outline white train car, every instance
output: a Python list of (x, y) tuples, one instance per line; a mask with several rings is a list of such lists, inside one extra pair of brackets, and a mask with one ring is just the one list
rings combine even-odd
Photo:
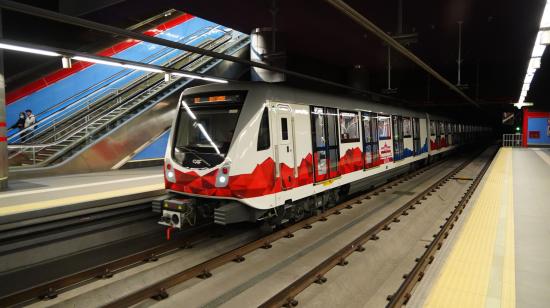
[(291, 220), (298, 220), (308, 214), (336, 203), (343, 196), (353, 190), (377, 184), (425, 162), (428, 158), (456, 148), (461, 138), (460, 125), (444, 118), (420, 112), (343, 97), (328, 95), (265, 83), (231, 83), (206, 85), (187, 89), (181, 95), (178, 115), (174, 122), (167, 147), (164, 170), (166, 189), (174, 195), (163, 202), (161, 223), (170, 227), (180, 228), (185, 221), (192, 223), (198, 215), (214, 217), (216, 223), (227, 224), (245, 221), (263, 221), (273, 226)]

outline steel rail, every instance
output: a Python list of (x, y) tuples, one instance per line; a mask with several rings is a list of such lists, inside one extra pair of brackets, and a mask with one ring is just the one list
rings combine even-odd
[(446, 218), (446, 222), (442, 225), (440, 230), (435, 236), (433, 241), (426, 247), (427, 249), (419, 259), (413, 269), (403, 277), (406, 277), (404, 281), (396, 292), (388, 297), (389, 302), (387, 307), (401, 307), (407, 303), (411, 296), (411, 292), (419, 281), (421, 281), (429, 264), (433, 262), (436, 252), (442, 247), (443, 243), (447, 238), (450, 232), (454, 227), (456, 222), (471, 198), (491, 164), (492, 158), (485, 163), (485, 164), (481, 171), (469, 187), (459, 202), (451, 212), (449, 217)]
[(362, 27), (374, 34), (390, 46), (412, 61), (451, 89), (468, 102), (480, 109), (480, 105), (467, 95), (455, 85), (450, 82), (426, 63), (408, 49), (377, 26), (372, 22), (341, 0), (324, 0), (342, 13), (349, 17)]
[(212, 225), (209, 223), (197, 227), (189, 231), (188, 236), (153, 247), (91, 268), (50, 281), (41, 284), (27, 289), (10, 294), (0, 298), (0, 307), (8, 307), (18, 305), (37, 299), (52, 299), (73, 286), (79, 285), (84, 282), (96, 279), (106, 279), (123, 270), (141, 263), (155, 261), (161, 256), (175, 250), (188, 247), (197, 241), (210, 235), (212, 231), (208, 229)]
[(263, 308), (272, 307), (293, 307), (298, 305), (298, 301), (294, 298), (313, 283), (324, 284), (327, 280), (325, 274), (338, 265), (343, 266), (348, 264), (346, 258), (354, 252), (362, 252), (365, 250), (363, 246), (366, 242), (378, 239), (377, 233), (391, 229), (390, 224), (400, 222), (399, 217), (408, 215), (410, 210), (414, 210), (418, 205), (435, 191), (440, 188), (454, 176), (473, 161), (477, 155), (458, 166), (437, 181), (421, 192), (415, 197), (393, 212), (374, 226), (347, 244), (342, 248), (327, 258), (315, 267), (259, 306)]
[[(63, 23), (69, 24), (111, 34), (118, 35), (150, 43), (199, 54), (246, 65), (271, 71), (282, 73), (299, 78), (321, 83), (361, 93), (389, 99), (396, 101), (405, 102), (405, 101), (381, 94), (349, 86), (339, 83), (320, 78), (297, 72), (264, 64), (259, 62), (244, 59), (184, 44), (175, 42), (157, 37), (144, 35), (144, 34), (123, 29), (64, 14), (8, 0), (0, 0), (0, 8), (18, 12)], [(84, 56), (93, 58), (93, 54), (86, 54), (80, 53)]]
[(415, 177), (442, 163), (442, 160), (405, 175), (381, 186), (367, 193), (365, 193), (346, 201), (319, 214), (308, 218), (276, 232), (259, 239), (243, 245), (199, 264), (184, 270), (146, 287), (111, 302), (104, 306), (109, 308), (128, 307), (139, 303), (149, 298), (160, 300), (169, 297), (168, 289), (196, 277), (204, 279), (211, 277), (213, 270), (226, 264), (232, 262), (240, 262), (244, 261), (246, 255), (260, 248), (269, 249), (272, 243), (283, 238), (292, 238), (294, 233), (302, 229), (310, 229), (315, 222), (327, 220), (327, 216), (340, 214), (342, 210), (352, 208), (354, 204), (359, 204), (365, 199), (370, 199), (389, 189)]

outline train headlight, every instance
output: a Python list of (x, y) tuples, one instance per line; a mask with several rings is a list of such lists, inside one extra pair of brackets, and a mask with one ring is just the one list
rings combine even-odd
[(219, 169), (218, 170), (216, 180), (216, 187), (225, 187), (228, 185), (229, 177), (230, 164), (231, 163), (227, 162)]
[(165, 168), (165, 173), (167, 181), (174, 183), (176, 182), (175, 175), (172, 165), (170, 163), (166, 163)]

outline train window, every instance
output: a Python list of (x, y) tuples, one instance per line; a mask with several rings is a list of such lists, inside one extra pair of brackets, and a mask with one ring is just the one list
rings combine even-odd
[(338, 130), (338, 119), (337, 110), (333, 108), (315, 107), (311, 107), (312, 141), (313, 145), (314, 174), (315, 182), (323, 181), (335, 177), (339, 175), (338, 164), (339, 155)]
[(388, 116), (379, 116), (378, 119), (378, 130), (379, 140), (386, 140), (391, 139), (391, 130), (390, 117)]
[(344, 143), (359, 142), (360, 139), (359, 134), (359, 124), (358, 114), (355, 112), (344, 111), (340, 111), (340, 132), (341, 142)]
[(430, 121), (430, 134), (433, 136), (437, 135), (436, 134), (436, 128), (435, 121), (431, 120), (433, 121)]
[(408, 138), (412, 137), (412, 125), (411, 118), (407, 117), (403, 117), (403, 136), (404, 138)]
[(392, 120), (393, 138), (394, 161), (397, 161), (403, 159), (404, 142), (403, 139), (403, 118), (400, 116), (392, 116)]
[(270, 139), (269, 122), (268, 117), (269, 113), (268, 112), (268, 108), (266, 107), (263, 112), (262, 115), (259, 130), (257, 144), (257, 151), (261, 151), (264, 150), (269, 149), (270, 145)]
[(421, 154), (420, 137), (420, 122), (419, 118), (412, 118), (412, 128), (413, 148), (413, 155), (417, 155)]
[(379, 155), (378, 132), (378, 119), (376, 114), (364, 112), (362, 117), (363, 119), (363, 133), (364, 137), (363, 141), (364, 153), (364, 165), (365, 169), (377, 166), (379, 163)]
[(288, 119), (286, 118), (281, 118), (281, 139), (284, 140), (288, 140)]
[(324, 120), (323, 109), (319, 107), (313, 107), (313, 109), (312, 116), (314, 125), (315, 143), (318, 146), (325, 146)]

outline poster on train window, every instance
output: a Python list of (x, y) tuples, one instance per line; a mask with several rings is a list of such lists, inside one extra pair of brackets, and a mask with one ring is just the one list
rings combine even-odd
[(380, 156), (380, 160), (384, 162), (382, 163), (387, 163), (393, 161), (393, 149), (392, 144), (390, 140), (384, 140), (379, 142)]
[(391, 130), (390, 117), (388, 116), (379, 116), (378, 119), (378, 126), (379, 140), (384, 140), (391, 139)]
[(412, 134), (412, 123), (410, 118), (403, 118), (403, 134), (405, 138), (410, 138)]

